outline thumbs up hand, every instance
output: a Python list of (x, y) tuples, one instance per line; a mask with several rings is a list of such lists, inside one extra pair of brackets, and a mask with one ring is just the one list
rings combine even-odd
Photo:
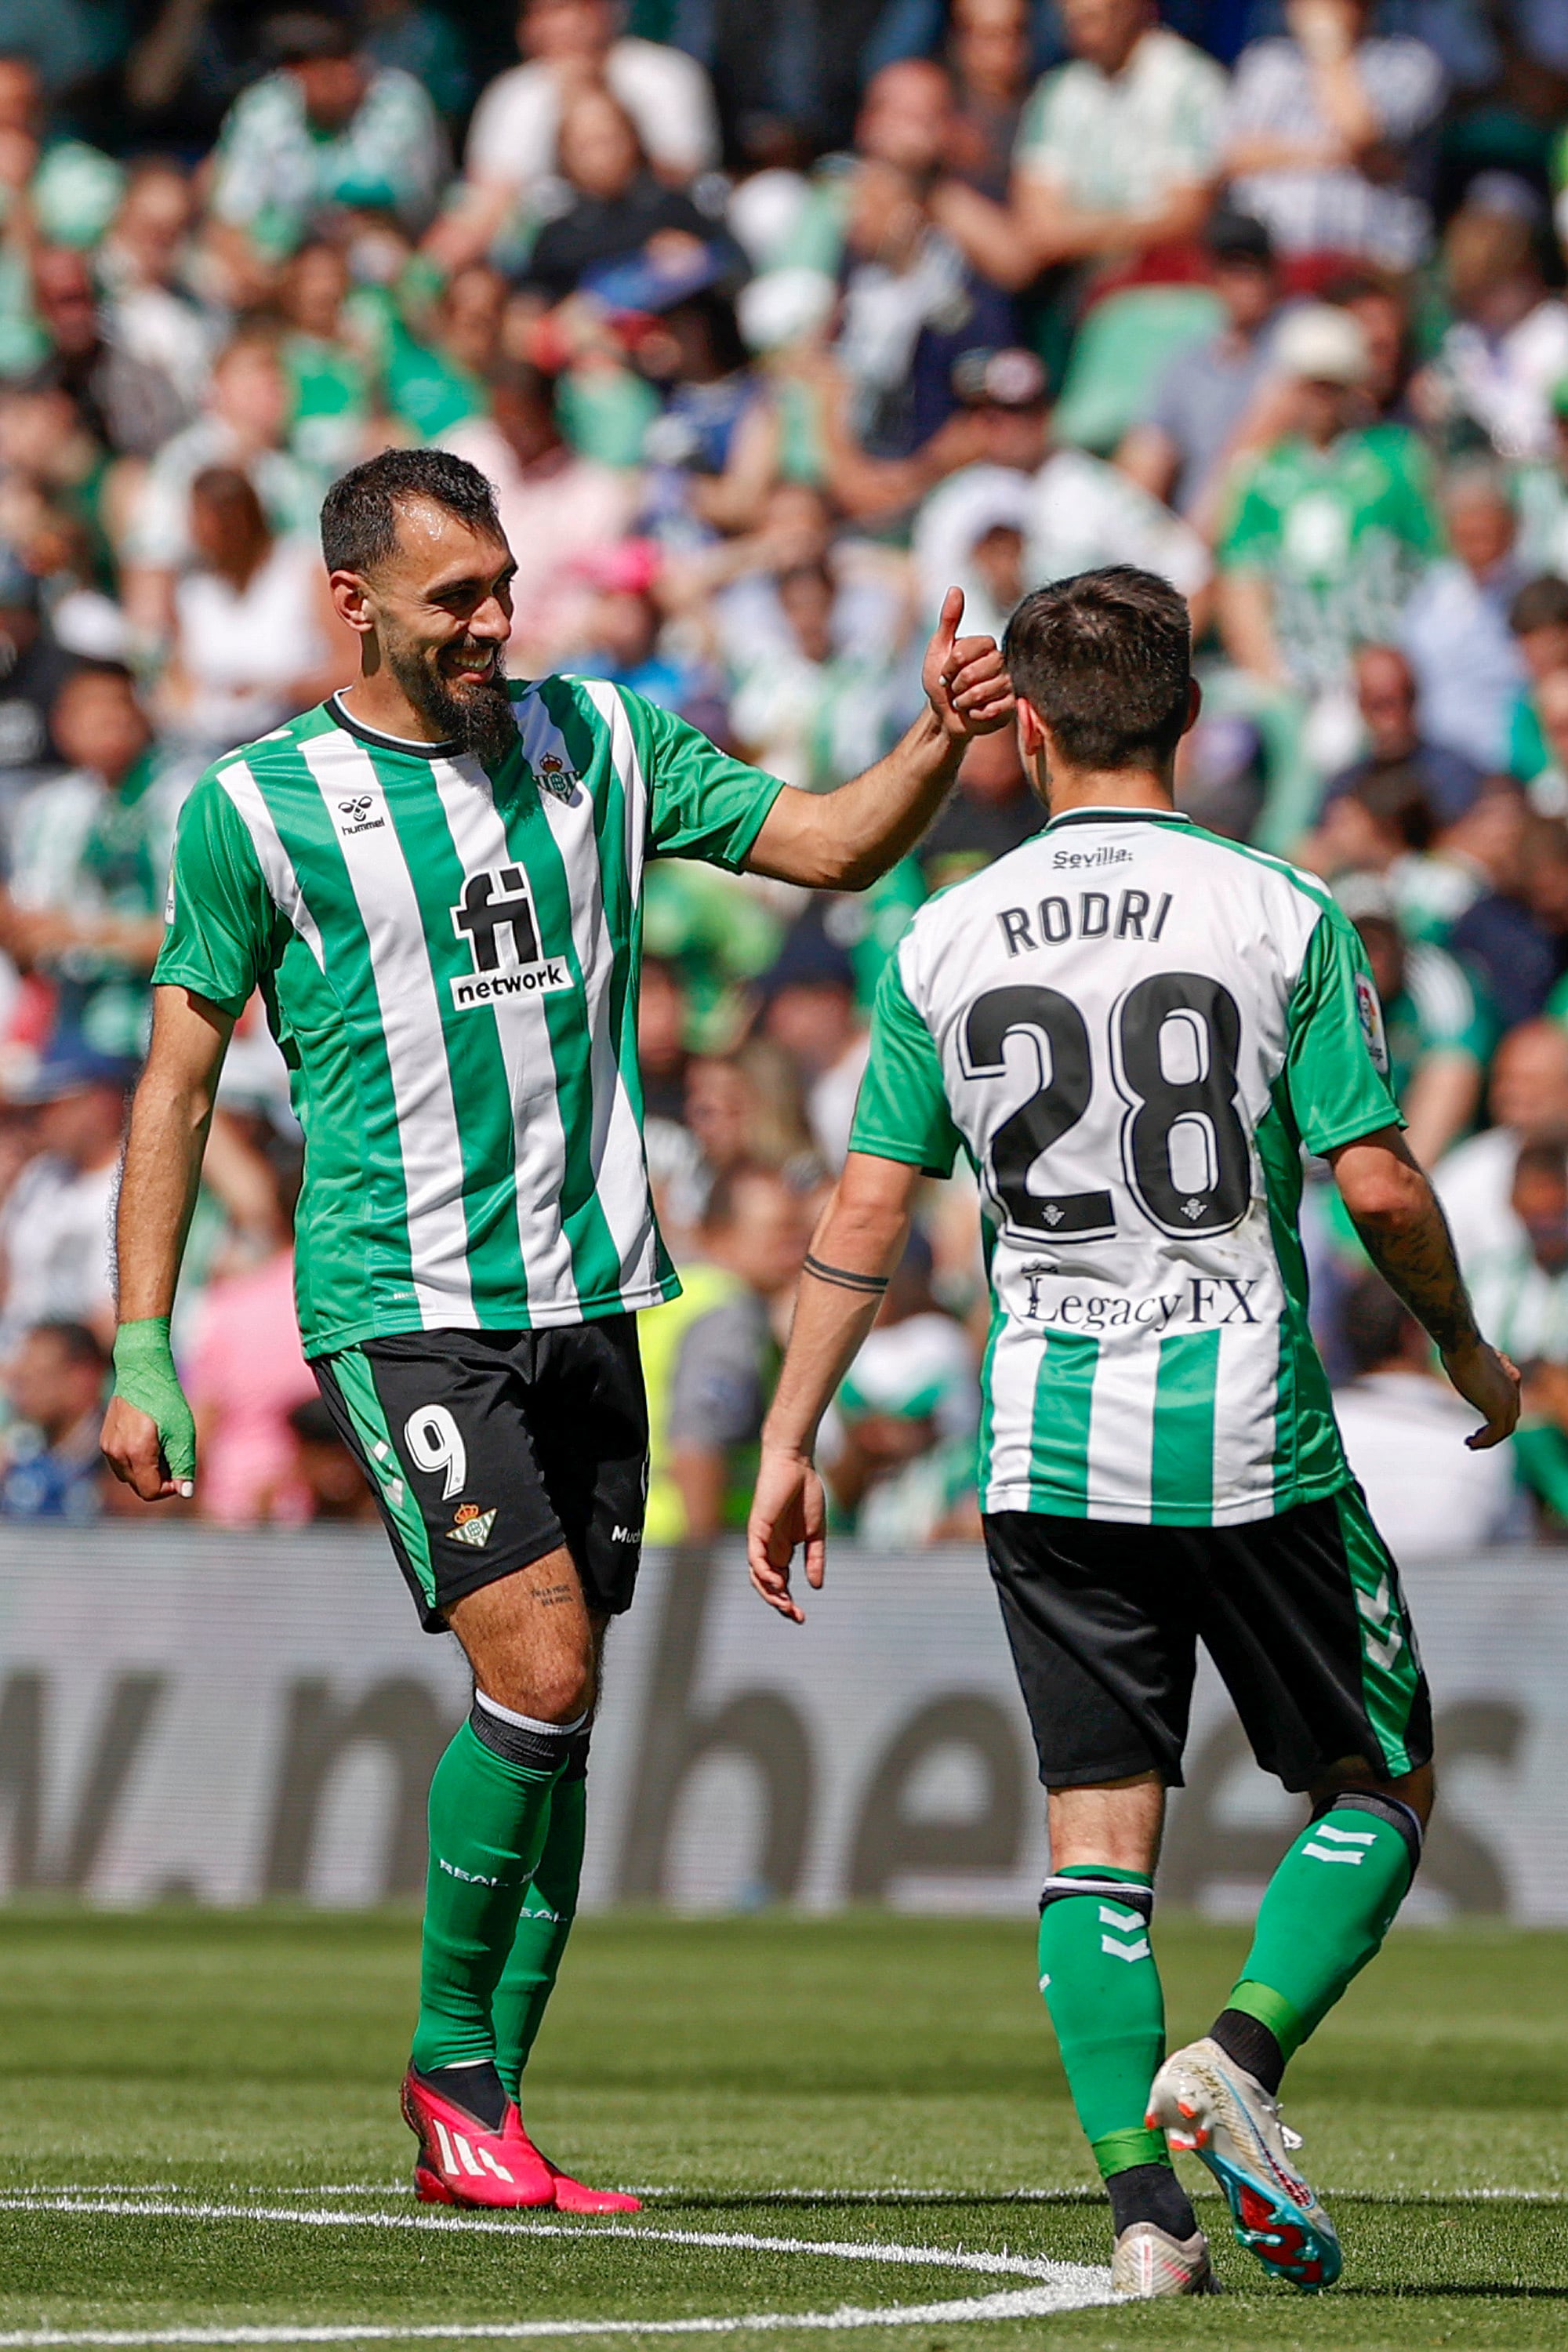
[(976, 735), (994, 732), (1011, 722), (1016, 703), (999, 648), (993, 637), (983, 635), (960, 636), (957, 632), (963, 614), (964, 593), (954, 585), (948, 590), (922, 665), (922, 684), (937, 723), (952, 740), (962, 742)]

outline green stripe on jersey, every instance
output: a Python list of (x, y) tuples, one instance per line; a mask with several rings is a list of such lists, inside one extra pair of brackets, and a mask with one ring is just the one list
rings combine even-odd
[(1083, 1516), (1089, 1498), (1089, 1438), (1094, 1379), (1100, 1354), (1099, 1340), (1083, 1333), (1054, 1334), (1045, 1342), (1035, 1390), (1031, 1474), (1040, 1497), (1035, 1507), (1067, 1516)]
[(1193, 1524), (1212, 1508), (1216, 1388), (1221, 1334), (1216, 1330), (1167, 1336), (1160, 1341), (1154, 1400), (1151, 1490), (1152, 1524)]

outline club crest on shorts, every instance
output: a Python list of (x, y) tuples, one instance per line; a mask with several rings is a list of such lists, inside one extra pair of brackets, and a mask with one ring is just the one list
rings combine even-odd
[(498, 1514), (498, 1506), (482, 1512), (476, 1504), (467, 1503), (458, 1508), (453, 1527), (447, 1532), (447, 1539), (467, 1545), (474, 1549), (483, 1549), (487, 1544)]

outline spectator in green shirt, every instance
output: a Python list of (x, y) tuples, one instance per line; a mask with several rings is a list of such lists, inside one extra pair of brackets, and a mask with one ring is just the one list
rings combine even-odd
[(439, 120), (424, 87), (405, 71), (374, 65), (356, 52), (353, 28), (339, 17), (300, 9), (276, 18), (268, 32), (275, 68), (240, 94), (225, 121), (216, 155), (210, 209), (217, 240), (273, 261), (290, 254), (321, 216), (334, 210), (392, 215), (411, 234), (423, 229), (433, 215), (447, 156)]
[(1438, 551), (1437, 523), (1426, 493), (1419, 444), (1401, 428), (1363, 425), (1369, 359), (1363, 328), (1349, 312), (1331, 305), (1304, 305), (1280, 323), (1275, 352), (1286, 430), (1242, 472), (1220, 548), (1219, 627), (1235, 663), (1275, 687), (1294, 687), (1310, 699), (1349, 695), (1352, 657), (1358, 645), (1394, 639), (1403, 603), (1418, 571)]

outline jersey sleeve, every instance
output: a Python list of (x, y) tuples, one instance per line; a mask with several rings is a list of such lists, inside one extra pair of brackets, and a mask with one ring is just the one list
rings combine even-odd
[(951, 1173), (963, 1140), (951, 1117), (937, 1046), (906, 991), (898, 954), (889, 958), (879, 981), (873, 1009), (868, 1064), (860, 1087), (849, 1142), (851, 1150), (918, 1167), (926, 1174), (943, 1178)]
[(1336, 909), (1325, 909), (1313, 931), (1289, 1008), (1285, 1078), (1298, 1130), (1309, 1151), (1322, 1153), (1387, 1127), (1405, 1125), (1387, 1084), (1388, 1057), (1381, 1009), (1371, 971), (1354, 929)]
[(649, 852), (654, 856), (696, 858), (735, 872), (742, 866), (784, 783), (719, 750), (704, 734), (683, 719), (631, 691), (621, 689), (637, 733), (645, 744), (649, 797)]
[(153, 976), (154, 984), (182, 984), (237, 1017), (270, 962), (277, 912), (246, 826), (222, 786), (210, 775), (195, 786), (179, 816), (171, 868), (165, 938)]

